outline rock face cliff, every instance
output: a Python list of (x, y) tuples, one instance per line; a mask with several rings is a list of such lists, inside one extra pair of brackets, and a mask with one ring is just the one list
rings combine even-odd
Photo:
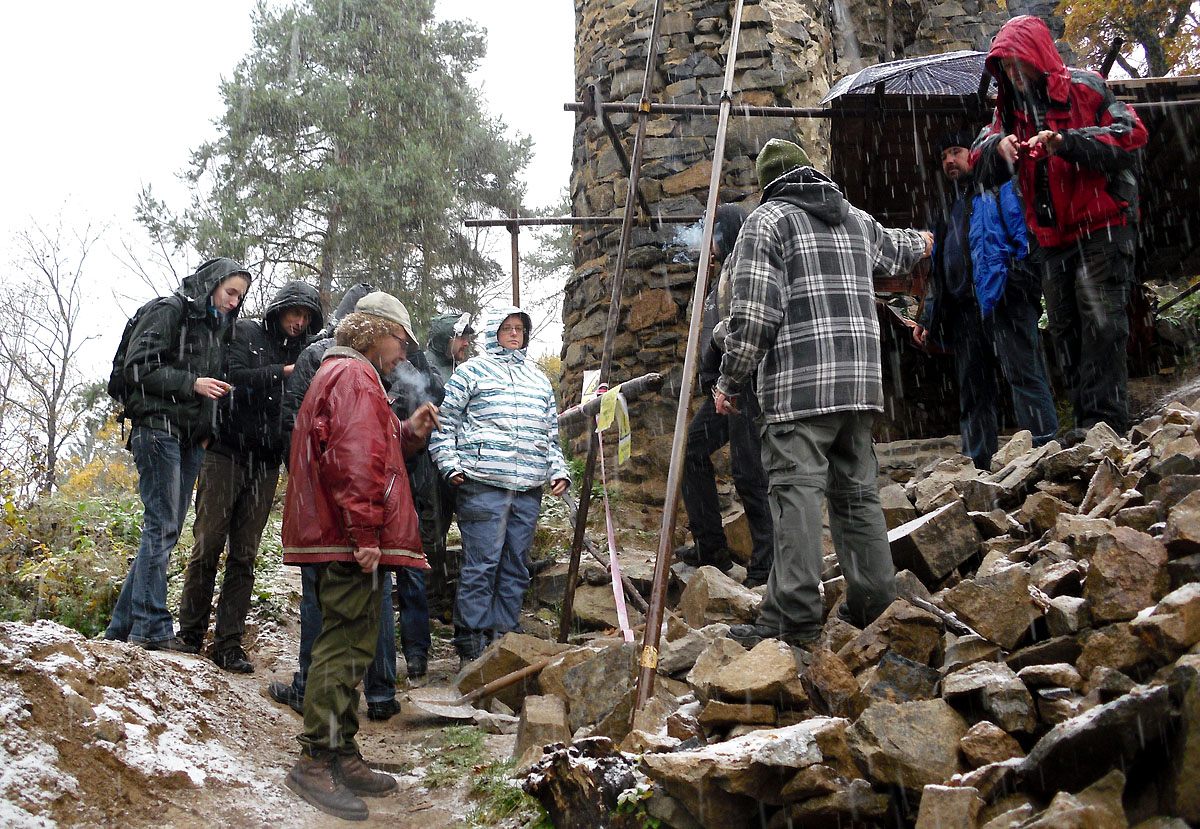
[[(753, 163), (761, 145), (774, 136), (801, 141), (818, 167), (828, 165), (828, 121), (817, 118), (794, 119), (738, 116), (737, 105), (816, 106), (834, 82), (848, 72), (884, 60), (961, 49), (984, 49), (1006, 17), (993, 0), (948, 0), (936, 5), (906, 0), (880, 3), (863, 0), (763, 0), (745, 4), (720, 199), (753, 209), (758, 199)], [(612, 379), (617, 382), (652, 370), (669, 378), (661, 395), (632, 405), (635, 431), (633, 462), (620, 472), (628, 496), (651, 503), (661, 502), (684, 354), (696, 262), (673, 262), (684, 248), (672, 245), (676, 225), (655, 230), (644, 224), (632, 230)], [(606, 100), (636, 102), (640, 99), (654, 5), (651, 0), (576, 0), (576, 78), (579, 100), (596, 84)], [(727, 57), (732, 3), (707, 0), (674, 0), (666, 6), (661, 28), (654, 100), (672, 103), (719, 103)], [(664, 216), (701, 215), (710, 178), (717, 123), (715, 116), (655, 115), (649, 120), (640, 189), (655, 212)], [(566, 287), (564, 306), (564, 364), (568, 394), (578, 394), (582, 372), (599, 366), (620, 234), (619, 225), (579, 229), (575, 235), (575, 272)], [(575, 216), (621, 216), (629, 182), (599, 118), (579, 117), (575, 134), (571, 194)], [(637, 126), (633, 115), (612, 115), (614, 125), (630, 151)]]

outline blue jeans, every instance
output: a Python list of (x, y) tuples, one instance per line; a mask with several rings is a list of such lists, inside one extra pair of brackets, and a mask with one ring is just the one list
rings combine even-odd
[[(397, 673), (396, 661), (397, 655), (392, 592), (392, 572), (380, 571), (383, 582), (380, 628), (373, 662), (368, 668), (364, 681), (364, 695), (368, 703), (384, 702), (394, 699)], [(404, 568), (396, 573), (396, 581), (401, 602), (401, 637), (405, 656), (427, 656), (431, 643), (429, 618), (425, 594), (424, 571)], [(294, 674), (293, 686), (300, 695), (304, 694), (309, 669), (311, 665), (313, 645), (323, 626), (323, 619), (317, 603), (317, 583), (315, 566), (301, 566), (302, 594), (300, 609), (300, 622), (299, 671)]]
[(462, 539), (463, 553), (456, 604), (457, 616), (463, 626), (472, 631), (491, 631), (495, 637), (517, 628), (524, 594), (530, 580), (525, 557), (531, 547), (541, 504), (542, 487), (525, 491), (508, 490), (468, 479), (457, 488), (458, 523)]
[(201, 446), (183, 447), (169, 432), (138, 425), (132, 431), (130, 445), (139, 474), (139, 494), (144, 506), (143, 530), (137, 554), (131, 565), (114, 608), (112, 618), (105, 634), (105, 639), (138, 642), (156, 642), (174, 638), (173, 619), (167, 607), (167, 575), (171, 553), (178, 541), (204, 454)]

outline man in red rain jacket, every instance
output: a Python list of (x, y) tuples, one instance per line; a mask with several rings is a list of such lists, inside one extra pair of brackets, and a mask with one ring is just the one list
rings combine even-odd
[(377, 568), (428, 567), (419, 538), (419, 523), (410, 491), (403, 457), (415, 455), (438, 422), (436, 408), (427, 402), (402, 424), (390, 409), (382, 381), (404, 357), (409, 341), (407, 310), (393, 296), (377, 291), (363, 298), (336, 329), (336, 345), (327, 350), (297, 416), (291, 442), (290, 473), (282, 527), (285, 564), (317, 566), (317, 599), (324, 623), (314, 644), (305, 695), (301, 758), (285, 780), (288, 787), (321, 810), (346, 819), (366, 819), (369, 811), (359, 795), (380, 796), (398, 788), (393, 777), (369, 769), (356, 746), (358, 694), (356, 688), (374, 658), (380, 618), (382, 580)]
[(999, 183), (1016, 170), (1026, 206), (1026, 221), (1035, 239), (1027, 262), (1041, 270), (1048, 317), (1059, 365), (1067, 384), (1077, 429), (1067, 440), (1073, 443), (1083, 430), (1103, 420), (1119, 432), (1128, 427), (1126, 349), (1128, 322), (1125, 310), (1132, 282), (1138, 213), (1135, 170), (1148, 133), (1133, 109), (1116, 99), (1100, 74), (1065, 66), (1044, 21), (1028, 15), (1009, 19), (994, 39), (985, 63), (999, 86), (994, 120), (975, 141), (970, 158), (981, 181)]

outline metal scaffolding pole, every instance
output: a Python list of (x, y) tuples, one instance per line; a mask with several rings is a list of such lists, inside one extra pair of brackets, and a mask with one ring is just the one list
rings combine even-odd
[[(656, 0), (648, 45), (647, 61), (638, 114), (638, 127), (635, 137), (616, 266), (614, 274), (599, 376), (600, 383), (607, 383), (615, 350), (616, 331), (619, 323), (623, 282), (637, 199), (638, 183), (645, 142), (646, 128), (650, 110), (650, 99), (658, 57), (658, 36), (663, 15), (664, 0)], [(560, 618), (559, 641), (564, 643), (568, 640), (573, 619), (573, 603), (596, 463), (598, 443), (595, 429), (590, 427), (588, 453), (581, 483), (580, 500)]]
[(742, 12), (743, 0), (737, 0), (733, 14), (728, 60), (722, 93), (701, 247), (702, 255), (698, 264), (679, 400), (676, 415), (662, 521), (642, 648), (634, 705), (635, 712), (642, 708), (653, 693), (670, 563), (673, 555), (673, 543), (689, 412), (704, 312), (704, 299), (707, 293), (708, 262), (723, 165)]

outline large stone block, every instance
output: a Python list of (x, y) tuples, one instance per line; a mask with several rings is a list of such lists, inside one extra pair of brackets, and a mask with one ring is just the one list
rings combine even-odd
[(849, 670), (856, 673), (878, 661), (886, 651), (890, 650), (919, 664), (931, 664), (941, 645), (942, 623), (937, 616), (914, 606), (904, 599), (898, 599), (855, 638), (841, 648), (837, 653)]
[(736, 624), (753, 622), (757, 617), (762, 596), (744, 587), (714, 567), (704, 565), (691, 577), (680, 599), (678, 610), (688, 624), (694, 628), (701, 628), (714, 623)]
[(726, 637), (721, 637), (712, 641), (701, 653), (685, 679), (701, 700), (706, 700), (711, 696), (720, 670), (735, 659), (747, 653), (743, 647), (733, 640)]
[(1029, 568), (1024, 565), (1014, 565), (986, 576), (964, 581), (952, 588), (945, 596), (945, 604), (981, 635), (1007, 650), (1012, 650), (1024, 636), (1035, 618), (1040, 615), (1029, 593), (1030, 577)]
[[(466, 672), (458, 678), (457, 684), (461, 693), (466, 694), (500, 677), (542, 661), (568, 650), (568, 646), (525, 634), (508, 633), (486, 650), (482, 657), (471, 664)], [(534, 676), (525, 679), (495, 693), (492, 698), (502, 702), (513, 710), (519, 710), (525, 697), (539, 692), (538, 679)]]
[(1200, 552), (1200, 491), (1194, 491), (1170, 508), (1167, 517), (1167, 527), (1161, 538), (1173, 558)]
[(888, 532), (888, 539), (896, 569), (910, 569), (926, 585), (932, 588), (959, 565), (978, 552), (982, 539), (962, 502), (957, 500)]
[(1131, 622), (1131, 629), (1154, 652), (1160, 662), (1166, 663), (1176, 658), (1200, 641), (1200, 583), (1190, 583), (1169, 593), (1152, 609), (1147, 609)]
[(569, 744), (571, 736), (567, 724), (566, 708), (564, 703), (559, 697), (532, 695), (525, 698), (524, 704), (517, 729), (517, 736), (513, 756), (519, 765), (527, 766), (532, 764), (532, 759), (526, 761), (525, 754), (534, 750), (540, 750), (543, 746), (558, 743)]
[(637, 673), (637, 646), (632, 643), (621, 643), (608, 646), (587, 660), (568, 669), (562, 676), (562, 684), (569, 710), (568, 724), (572, 734), (584, 725), (596, 725), (614, 710), (634, 687)]
[(979, 768), (994, 763), (999, 763), (1015, 758), (1022, 758), (1024, 753), (1016, 740), (996, 724), (986, 721), (981, 721), (971, 726), (960, 741), (960, 748), (970, 768)]
[(979, 815), (985, 804), (979, 796), (978, 790), (970, 787), (955, 787), (935, 785), (925, 785), (922, 792), (916, 829), (943, 829), (943, 827), (956, 827), (960, 829), (975, 829), (979, 824)]
[(1101, 623), (1131, 619), (1144, 608), (1151, 606), (1168, 590), (1169, 578), (1166, 570), (1167, 556), (1166, 548), (1157, 539), (1126, 527), (1117, 527), (1108, 536), (1099, 540), (1085, 580), (1083, 596), (1089, 603), (1093, 619)]
[(1002, 663), (980, 662), (949, 674), (943, 680), (942, 697), (971, 720), (989, 719), (1008, 732), (1029, 733), (1033, 731), (1036, 723), (1033, 699), (1025, 685), (1010, 668)]
[(712, 686), (712, 693), (727, 700), (777, 705), (782, 708), (804, 708), (808, 703), (800, 678), (800, 667), (790, 646), (779, 640), (768, 639), (761, 642), (750, 651), (735, 658), (719, 670)]
[(851, 752), (873, 783), (894, 785), (918, 792), (926, 785), (944, 783), (961, 770), (958, 746), (968, 727), (962, 717), (942, 699), (896, 704), (881, 702), (869, 707), (847, 731)]

